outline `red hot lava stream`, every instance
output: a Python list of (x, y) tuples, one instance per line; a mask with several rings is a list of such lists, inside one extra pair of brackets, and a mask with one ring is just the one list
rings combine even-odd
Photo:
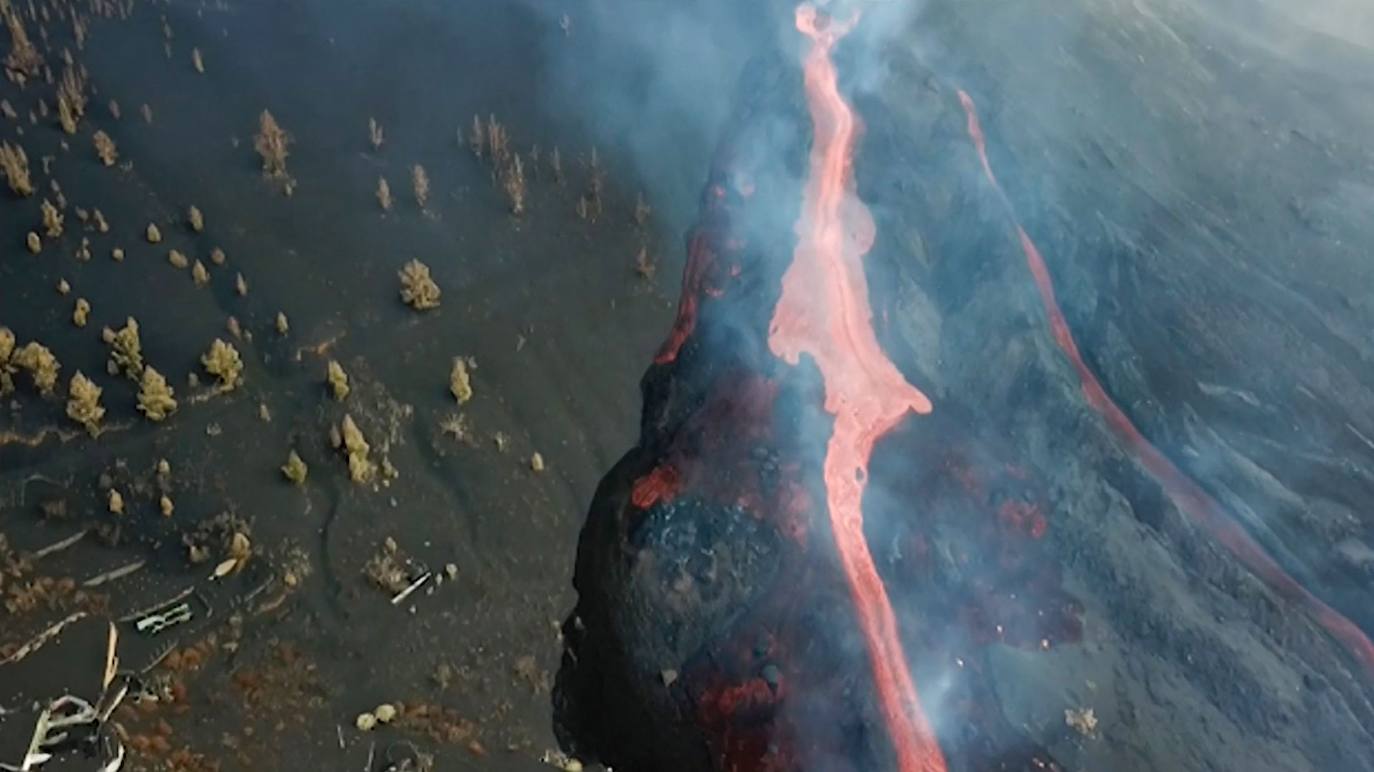
[[(1086, 402), (1101, 415), (1116, 438), (1128, 448), (1157, 481), (1177, 508), (1232, 553), (1243, 565), (1281, 597), (1300, 606), (1365, 668), (1374, 675), (1374, 644), (1354, 623), (1318, 598), (1287, 573), (1248, 533), (1231, 518), (1221, 504), (1149, 442), (1107, 393), (1095, 375), (1084, 362), (1056, 298), (1048, 268), (1037, 247), (1018, 222), (1017, 234), (1049, 321), (1053, 337), (1077, 372)], [(972, 98), (960, 89), (959, 97), (967, 117), (967, 131), (979, 156), (986, 177), (1010, 209), (1010, 204), (996, 179), (988, 159), (985, 140)]]
[(868, 650), (883, 716), (902, 772), (945, 772), (945, 760), (920, 704), (899, 635), (895, 615), (865, 539), (861, 506), (870, 455), (877, 439), (900, 422), (909, 412), (928, 413), (933, 409), (927, 397), (905, 380), (877, 342), (861, 258), (873, 245), (874, 225), (871, 215), (852, 192), (852, 156), (858, 125), (851, 109), (839, 93), (836, 71), (830, 56), (833, 46), (853, 25), (835, 25), (806, 3), (796, 9), (796, 28), (812, 40), (804, 62), (805, 91), (814, 128), (809, 175), (796, 228), (798, 240), (770, 326), (769, 342), (772, 353), (794, 366), (803, 353), (811, 355), (824, 381), (825, 409), (834, 419), (823, 467), (828, 509), (838, 551)]

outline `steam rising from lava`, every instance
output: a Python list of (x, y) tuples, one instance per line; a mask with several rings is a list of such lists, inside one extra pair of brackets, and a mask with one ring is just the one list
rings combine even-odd
[[(1022, 584), (990, 586), (985, 580), (1001, 568), (1023, 569), (1035, 561), (1017, 562), (1026, 551), (1020, 541), (975, 539), (969, 552), (988, 561), (968, 568), (956, 566), (949, 573), (977, 588), (977, 603), (953, 601), (935, 611), (910, 601), (929, 588), (932, 595), (953, 596), (947, 583), (922, 581), (946, 567), (931, 568), (927, 556), (949, 549), (951, 542), (934, 513), (929, 490), (939, 484), (968, 496), (953, 508), (964, 516), (958, 525), (982, 537), (1022, 531), (1030, 548), (1044, 535), (1055, 513), (1040, 509), (1040, 497), (1013, 493), (1035, 485), (1034, 460), (1028, 469), (1006, 464), (1007, 477), (993, 486), (979, 481), (979, 474), (997, 466), (974, 454), (962, 460), (949, 447), (972, 420), (950, 432), (949, 417), (959, 423), (959, 396), (941, 389), (939, 375), (915, 369), (942, 365), (933, 355), (914, 358), (893, 345), (888, 351), (939, 399), (938, 406), (912, 385), (879, 345), (870, 304), (882, 308), (883, 286), (874, 286), (873, 301), (862, 261), (880, 235), (878, 255), (895, 231), (877, 208), (882, 234), (876, 233), (874, 219), (854, 191), (853, 156), (862, 125), (842, 93), (832, 55), (841, 39), (845, 40), (840, 70), (844, 76), (843, 93), (855, 98), (878, 132), (892, 128), (878, 111), (892, 105), (880, 99), (872, 112), (863, 100), (862, 85), (872, 85), (881, 56), (869, 49), (887, 43), (902, 45), (893, 33), (905, 34), (906, 26), (898, 23), (887, 29), (867, 14), (863, 25), (835, 23), (811, 5), (795, 9), (795, 30), (775, 48), (790, 52), (800, 43), (806, 100), (811, 124), (810, 143), (794, 104), (796, 56), (775, 57), (776, 50), (763, 46), (756, 49), (759, 59), (779, 59), (760, 91), (781, 94), (782, 109), (759, 109), (756, 100), (747, 100), (740, 110), (752, 131), (725, 132), (721, 160), (711, 171), (699, 226), (691, 231), (678, 320), (645, 379), (646, 411), (639, 448), (622, 465), (635, 481), (623, 497), (615, 491), (623, 481), (608, 476), (588, 523), (608, 522), (631, 533), (641, 522), (722, 520), (792, 526), (811, 513), (830, 520), (821, 539), (834, 539), (835, 557), (850, 597), (840, 599), (847, 613), (851, 602), (866, 656), (860, 659), (853, 644), (847, 650), (854, 662), (870, 668), (878, 712), (863, 716), (865, 733), (881, 721), (900, 769), (938, 771), (949, 765), (962, 769), (964, 747), (945, 730), (959, 724), (958, 718), (928, 720), (938, 702), (941, 713), (965, 710), (959, 704), (984, 674), (971, 675), (963, 656), (978, 645), (992, 642), (1047, 650), (1053, 645), (1078, 639), (1069, 625), (1067, 635), (1023, 635), (1004, 635), (1004, 623), (1018, 612), (1012, 603), (1025, 588), (1052, 584), (1026, 581), (1029, 571), (1005, 573)], [(672, 669), (672, 684), (650, 683), (641, 702), (639, 694), (619, 702), (597, 690), (595, 698), (624, 707), (609, 720), (611, 726), (625, 715), (680, 715), (668, 710), (653, 712), (664, 704), (691, 717), (724, 750), (713, 757), (722, 763), (768, 755), (757, 742), (761, 736), (771, 745), (806, 751), (808, 762), (817, 760), (814, 747), (796, 739), (810, 736), (805, 729), (792, 735), (774, 732), (779, 725), (767, 722), (807, 701), (828, 705), (813, 673), (787, 664), (788, 645), (764, 647), (755, 642), (752, 628), (737, 647), (736, 627), (721, 624), (693, 661), (699, 668)], [(1176, 506), (1281, 595), (1303, 606), (1362, 661), (1370, 662), (1372, 649), (1363, 634), (1282, 571), (1197, 483), (1187, 477), (1144, 439), (1084, 364), (1054, 296), (1048, 269), (1034, 244), (1018, 224), (1012, 233), (1023, 252), (1051, 325), (1051, 336), (1076, 370), (1084, 399), (1080, 402), (1067, 390), (1076, 417), (1084, 404), (1096, 411), (1123, 448), (1166, 489)], [(803, 446), (825, 446), (819, 471), (824, 483), (825, 509), (798, 493), (787, 498), (797, 506), (762, 507), (751, 482), (764, 455), (743, 457), (742, 447), (769, 453), (788, 446), (777, 439), (772, 417), (779, 384), (806, 383), (804, 400), (809, 400), (813, 411), (801, 417), (779, 407), (776, 413), (795, 420), (787, 426), (806, 436)], [(583, 547), (610, 544), (618, 550), (610, 559), (589, 548), (590, 559), (579, 553), (579, 594), (604, 602), (601, 616), (616, 621), (621, 613), (635, 620), (658, 619), (648, 601), (621, 612), (615, 593), (631, 580), (615, 574), (616, 562), (633, 549), (636, 561), (659, 555), (640, 545), (627, 546), (590, 526), (584, 534)], [(646, 54), (657, 65), (673, 59), (663, 72), (673, 73), (705, 58), (703, 70), (686, 79), (670, 78), (668, 91), (655, 96), (673, 103), (672, 116), (689, 115), (689, 125), (707, 137), (713, 136), (717, 112), (694, 116), (679, 107), (719, 100), (722, 84), (688, 97), (683, 82), (704, 83), (729, 68), (711, 57), (710, 31), (688, 46), (696, 56), (684, 55), (680, 28), (668, 35), (670, 53)], [(574, 665), (596, 655), (596, 666), (581, 664), (584, 674), (570, 678), (595, 685), (604, 663), (642, 665), (637, 655), (658, 649), (630, 645), (644, 640), (655, 641), (660, 630), (650, 624), (616, 636), (603, 633), (614, 624), (597, 623), (579, 631), (584, 616), (571, 616), (570, 630), (588, 643), (570, 645)], [(663, 161), (661, 151), (645, 152), (646, 142), (652, 145), (653, 128), (628, 129), (640, 116), (623, 104), (610, 116), (596, 116), (612, 136), (626, 132), (643, 173), (692, 160)], [(782, 527), (778, 550), (796, 559), (779, 572), (788, 591), (800, 584), (798, 568), (822, 563), (815, 552), (802, 551), (801, 528)], [(997, 188), (970, 99), (963, 95), (970, 133), (976, 143), (981, 170), (971, 162), (951, 175), (980, 189), (984, 177)], [(743, 617), (786, 640), (786, 615), (768, 616), (777, 609), (762, 601), (735, 606)], [(774, 306), (771, 293), (778, 288), (777, 275), (759, 264), (766, 261), (782, 270), (776, 258), (786, 258), (779, 227), (749, 228), (761, 221), (795, 227), (796, 248), (781, 280), (781, 293)], [(942, 105), (949, 128), (931, 152), (942, 153), (951, 145), (961, 146), (957, 108), (951, 100)], [(751, 129), (774, 120), (800, 142), (769, 144), (758, 139), (768, 134)], [(781, 170), (789, 184), (765, 184), (754, 172), (749, 156), (770, 158), (767, 174)], [(782, 451), (783, 463), (767, 462), (797, 475), (791, 482), (801, 491), (802, 470), (813, 469)], [(951, 642), (929, 641), (925, 632), (944, 626), (948, 630), (965, 626), (970, 633)], [(727, 24), (719, 30), (729, 48), (740, 39), (749, 44), (766, 35), (738, 31)], [(876, 194), (868, 196), (871, 206), (909, 207), (910, 198)], [(1005, 218), (999, 209), (995, 228), (979, 222), (982, 239), (1000, 241)], [(759, 676), (758, 665), (765, 658), (781, 663), (781, 678)], [(816, 373), (823, 391), (824, 420), (816, 415), (814, 393), (808, 393)], [(608, 640), (627, 645), (614, 651), (624, 662), (594, 652)], [(1049, 604), (1026, 604), (1026, 619), (1039, 622)], [(885, 547), (880, 574), (867, 539)], [(977, 506), (995, 507), (996, 521), (979, 522)], [(900, 474), (935, 482), (902, 489)], [(963, 725), (988, 723), (993, 719), (965, 711)], [(1024, 328), (1037, 337), (1044, 337), (1032, 310)], [(791, 208), (793, 185), (803, 191), (800, 216)], [(889, 547), (884, 530), (889, 524), (905, 542)], [(628, 666), (630, 688), (644, 683), (643, 674)], [(889, 490), (867, 491), (868, 487), (892, 489), (897, 505), (880, 507)], [(645, 656), (650, 675), (658, 676), (661, 660)], [(869, 479), (869, 462), (876, 443), (887, 436), (872, 463), (873, 481)], [(757, 344), (759, 333), (767, 321), (767, 351)], [(923, 436), (928, 444), (912, 453), (912, 436)], [(1021, 271), (1012, 263), (1013, 291), (1020, 286)], [(745, 374), (717, 375), (725, 363)], [(899, 623), (913, 658), (909, 664), (898, 629)], [(872, 7), (911, 9), (917, 5), (898, 3)], [(594, 603), (581, 603), (578, 611), (601, 611)], [(800, 145), (795, 158), (779, 148)], [(930, 424), (945, 421), (946, 432), (935, 432)], [(782, 566), (771, 551), (764, 563)], [(964, 232), (957, 239), (975, 241), (980, 237)], [(809, 161), (803, 166), (799, 156), (809, 148)], [(703, 630), (699, 620), (692, 618), (691, 630)], [(863, 174), (863, 183), (872, 185), (875, 175)], [(869, 672), (857, 677), (869, 689)], [(677, 422), (682, 414), (701, 424)], [(755, 311), (765, 314), (771, 307), (772, 315), (756, 320)], [(903, 452), (887, 453), (888, 441)], [(884, 138), (879, 134), (870, 145), (880, 147)], [(863, 502), (872, 521), (865, 527)], [(949, 272), (974, 270), (962, 264)], [(913, 668), (921, 680), (919, 698)], [(891, 327), (880, 327), (884, 342)], [(901, 616), (893, 611), (892, 598), (896, 599)], [(855, 635), (846, 624), (840, 634)], [(935, 742), (936, 727), (945, 747)], [(941, 693), (947, 687), (952, 695), (947, 701)], [(1061, 362), (1052, 352), (1046, 362)], [(997, 297), (1005, 299), (1008, 294), (1003, 286)], [(818, 630), (806, 642), (823, 637)], [(942, 187), (932, 182), (932, 196)], [(778, 518), (779, 508), (792, 518)], [(684, 659), (668, 659), (674, 667)], [(903, 470), (891, 475), (893, 464)], [(752, 358), (757, 351), (766, 362)], [(884, 311), (881, 321), (891, 325)], [(1037, 768), (1045, 768), (1036, 755)]]
[(906, 381), (876, 340), (861, 257), (873, 246), (874, 220), (852, 191), (852, 162), (858, 121), (839, 92), (831, 51), (854, 23), (834, 24), (806, 3), (796, 10), (796, 27), (813, 42), (804, 62), (805, 88), (814, 128), (808, 183), (805, 188), (793, 261), (784, 275), (781, 296), (775, 308), (769, 336), (770, 348), (776, 355), (795, 366), (803, 353), (813, 358), (823, 377), (826, 411), (835, 417), (824, 460), (824, 478), (828, 509), (839, 554), (862, 627), (886, 723), (896, 748), (899, 767), (904, 772), (945, 769), (943, 757), (919, 702), (899, 636), (895, 615), (865, 538), (861, 507), (869, 457), (878, 438), (911, 413), (929, 413), (933, 407), (926, 396)]

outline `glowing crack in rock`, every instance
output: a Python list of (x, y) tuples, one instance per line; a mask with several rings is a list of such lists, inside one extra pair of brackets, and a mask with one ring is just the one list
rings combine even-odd
[[(1358, 626), (1310, 592), (1282, 568), (1228, 513), (1220, 503), (1148, 441), (1108, 394), (1096, 376), (1083, 360), (1056, 297), (1048, 268), (1039, 250), (1018, 222), (1017, 235), (1049, 322), (1053, 337), (1077, 373), (1085, 400), (1104, 420), (1109, 429), (1159, 483), (1177, 509), (1229, 551), (1252, 573), (1278, 595), (1301, 608), (1347, 650), (1370, 674), (1374, 676), (1374, 644)], [(961, 90), (957, 93), (967, 117), (967, 132), (977, 152), (987, 179), (1010, 210), (1011, 206), (995, 176), (988, 159), (985, 139), (972, 98)]]
[(796, 9), (796, 28), (812, 41), (804, 62), (804, 83), (814, 134), (793, 260), (782, 279), (782, 291), (770, 325), (769, 342), (772, 353), (794, 366), (805, 353), (812, 358), (824, 381), (824, 408), (834, 419), (823, 467), (828, 509), (838, 550), (870, 658), (881, 710), (902, 772), (944, 772), (945, 761), (919, 700), (899, 636), (895, 615), (865, 539), (861, 507), (868, 462), (876, 440), (911, 412), (926, 414), (933, 408), (925, 395), (907, 382), (880, 347), (874, 330), (861, 258), (874, 243), (874, 222), (852, 190), (853, 151), (858, 125), (852, 110), (840, 94), (830, 50), (853, 26), (836, 24), (805, 3)]

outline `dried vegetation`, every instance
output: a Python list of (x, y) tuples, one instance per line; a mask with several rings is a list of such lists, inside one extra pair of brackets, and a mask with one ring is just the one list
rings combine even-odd
[(105, 167), (114, 166), (118, 161), (118, 153), (115, 142), (105, 131), (97, 131), (91, 136), (97, 156)]
[(68, 417), (85, 427), (92, 436), (99, 435), (100, 425), (106, 411), (100, 404), (100, 398), (103, 390), (86, 377), (78, 370), (73, 376), (69, 384), (68, 399), (66, 410)]
[(259, 130), (254, 140), (254, 147), (261, 159), (264, 175), (271, 179), (290, 182), (286, 164), (289, 153), (288, 147), (292, 139), (278, 124), (270, 112), (264, 109), (259, 118)]
[(12, 3), (6, 3), (3, 11), (11, 40), (11, 49), (4, 62), (7, 75), (10, 80), (22, 86), (30, 79), (36, 77), (41, 71), (44, 65), (44, 60), (29, 38), (20, 15), (19, 9)]
[(150, 421), (161, 422), (175, 412), (178, 406), (173, 390), (164, 377), (152, 366), (144, 367), (138, 394), (138, 408)]
[(12, 145), (8, 142), (0, 143), (0, 167), (3, 171), (11, 191), (20, 196), (26, 197), (32, 194), (34, 189), (31, 182), (28, 161), (27, 157), (22, 147), (17, 144)]
[(342, 402), (349, 394), (351, 390), (348, 377), (340, 364), (334, 360), (330, 360), (327, 367), (327, 381), (334, 399)]
[(452, 364), (449, 381), (450, 392), (459, 405), (467, 403), (473, 396), (473, 389), (471, 383), (470, 367), (476, 368), (469, 358), (455, 357)]
[(430, 183), (427, 173), (422, 165), (417, 164), (412, 167), (412, 186), (414, 197), (419, 208), (423, 210), (426, 208), (430, 191)]
[[(512, 151), (507, 129), (492, 113), (484, 124), (479, 116), (474, 116), (468, 139), (469, 148), (476, 158), (490, 162), (492, 179), (498, 182), (507, 200), (509, 211), (516, 217), (522, 216), (526, 210), (527, 185), (524, 161), (517, 152)], [(537, 149), (531, 155), (537, 159)]]
[(280, 468), (286, 479), (297, 485), (301, 485), (306, 481), (308, 474), (308, 467), (295, 450), (291, 450), (289, 454), (286, 463)]
[(201, 363), (207, 372), (219, 380), (218, 390), (224, 392), (232, 391), (242, 383), (242, 376), (243, 364), (238, 351), (232, 344), (218, 338), (213, 341), (210, 349), (202, 356)]
[(49, 238), (58, 238), (62, 235), (64, 228), (65, 217), (59, 209), (45, 198), (42, 203), (41, 208), (45, 233)]
[(60, 125), (67, 134), (75, 134), (80, 120), (84, 115), (87, 102), (86, 92), (86, 78), (84, 72), (69, 63), (65, 69), (58, 87), (57, 105)]
[(124, 373), (126, 377), (136, 381), (142, 380), (144, 368), (139, 326), (137, 321), (132, 317), (127, 317), (125, 326), (116, 331), (106, 327), (102, 332), (102, 338), (106, 344), (110, 346), (111, 351), (107, 369), (110, 374)]
[(376, 197), (381, 208), (385, 211), (389, 211), (392, 207), (392, 198), (389, 185), (384, 177), (379, 177), (376, 193)]
[(371, 461), (370, 456), (371, 447), (351, 416), (346, 414), (343, 418), (338, 431), (341, 442), (341, 447), (346, 456), (350, 478), (356, 483), (369, 483), (375, 478), (377, 471), (376, 464)]
[(384, 143), (384, 131), (381, 125), (375, 119), (370, 117), (369, 120), (369, 140), (371, 145), (375, 151), (379, 151)]
[(55, 389), (59, 378), (60, 364), (55, 355), (45, 346), (33, 340), (25, 345), (14, 350), (9, 360), (12, 365), (29, 373), (35, 388), (44, 396), (50, 395)]
[(437, 308), (440, 304), (441, 290), (431, 277), (429, 267), (417, 260), (412, 260), (404, 266), (399, 276), (402, 285), (400, 295), (403, 302), (417, 310), (426, 310)]

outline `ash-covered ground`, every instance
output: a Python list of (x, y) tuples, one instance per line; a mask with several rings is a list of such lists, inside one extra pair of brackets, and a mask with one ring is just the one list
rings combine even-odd
[[(747, 62), (800, 57), (789, 4), (566, 2), (11, 3), (42, 62), (23, 85), (6, 80), (0, 137), (26, 152), (34, 193), (0, 202), (0, 326), (48, 347), (63, 365), (56, 394), (44, 399), (21, 371), (0, 415), (0, 648), (4, 656), (59, 619), (85, 612), (62, 636), (0, 672), (0, 762), (16, 763), (33, 728), (34, 704), (70, 690), (94, 700), (104, 665), (105, 619), (133, 615), (194, 586), (191, 619), (154, 636), (120, 625), (121, 666), (144, 674), (151, 700), (117, 710), (133, 769), (355, 769), (412, 752), (434, 757), (434, 769), (537, 770), (554, 743), (549, 692), (561, 652), (558, 626), (577, 600), (570, 585), (579, 531), (598, 481), (639, 435), (639, 380), (672, 323), (688, 231)], [(1291, 576), (1366, 631), (1374, 629), (1374, 366), (1373, 161), (1374, 20), (1350, 2), (1298, 9), (1238, 0), (1203, 9), (1164, 0), (1009, 3), (931, 1), (877, 5), (836, 54), (842, 85), (865, 125), (854, 172), (879, 234), (867, 261), (879, 338), (908, 378), (1030, 471), (1046, 493), (1048, 530), (1037, 544), (1082, 607), (1082, 639), (1044, 652), (991, 644), (977, 654), (1006, 726), (1048, 749), (1066, 769), (1374, 770), (1374, 676), (1179, 510), (1091, 410), (1050, 328), (1014, 231), (1018, 220), (1042, 250), (1085, 362), (1149, 441), (1208, 490)], [(177, 390), (178, 412), (156, 424), (136, 410), (138, 383), (106, 371), (110, 350), (100, 331), (137, 318), (143, 357)], [(502, 124), (526, 179), (522, 214), (511, 214), (510, 163), (471, 150), (473, 116)], [(67, 382), (78, 369), (102, 387), (103, 431), (95, 439), (66, 415)], [(285, 179), (266, 179), (254, 140), (265, 109), (291, 137)], [(217, 337), (234, 345), (244, 364), (240, 387), (218, 394), (199, 360)], [(87, 75), (85, 111), (69, 135), (58, 121), (65, 49)], [(418, 312), (401, 302), (399, 271), (418, 258), (443, 292), (439, 307)], [(349, 415), (368, 442), (377, 477), (359, 485), (332, 437)], [(956, 90), (976, 100), (1004, 201), (985, 180)], [(471, 357), (471, 399), (460, 403), (450, 384), (454, 357)], [(400, 709), (392, 723), (362, 732), (356, 719), (384, 702)], [(348, 373), (350, 393), (336, 400), (325, 377), (331, 360)], [(206, 268), (206, 286), (168, 261), (172, 248)], [(104, 167), (92, 143), (97, 130), (114, 140), (119, 160)], [(62, 235), (44, 236), (43, 199), (62, 209)], [(296, 486), (280, 470), (293, 449), (310, 469)], [(86, 589), (81, 583), (140, 560), (137, 572)], [(894, 577), (902, 555), (875, 545), (880, 571)], [(27, 554), (85, 530), (81, 542), (38, 559)], [(874, 480), (906, 468), (878, 449)], [(394, 591), (429, 570), (432, 578), (395, 606)], [(413, 193), (416, 164), (429, 180), (423, 206)], [(72, 324), (78, 298), (91, 305), (85, 328)], [(876, 505), (870, 530), (901, 513)], [(777, 125), (781, 137), (805, 137), (807, 125)], [(390, 183), (391, 209), (379, 205), (378, 178)]]
[[(123, 18), (104, 18), (78, 2), (89, 27), (81, 49), (54, 4), (45, 25), (17, 3), (32, 42), (60, 82), (65, 48), (89, 74), (88, 104), (74, 136), (59, 126), (53, 85), (6, 83), (3, 95), (19, 116), (5, 122), (4, 139), (26, 151), (35, 193), (0, 205), (8, 245), (0, 262), (0, 324), (51, 349), (63, 366), (56, 395), (42, 399), (22, 371), (0, 417), (0, 496), (9, 560), (89, 527), (94, 532), (78, 545), (4, 574), (3, 645), (15, 645), (81, 607), (122, 617), (197, 585), (215, 609), (151, 638), (122, 625), (125, 666), (138, 670), (166, 644), (204, 649), (152, 674), (178, 685), (174, 702), (121, 720), (137, 739), (133, 769), (292, 769), (309, 759), (328, 769), (362, 768), (374, 743), (378, 769), (389, 744), (410, 741), (445, 769), (537, 769), (552, 740), (548, 684), (559, 655), (557, 624), (573, 600), (568, 586), (577, 529), (596, 480), (634, 436), (637, 378), (672, 314), (674, 243), (653, 214), (635, 221), (639, 186), (607, 141), (544, 111), (547, 50), (578, 45), (580, 29), (518, 7), (487, 4), (165, 4), (139, 3)], [(181, 405), (160, 424), (136, 410), (138, 384), (107, 372), (102, 327), (122, 328), (129, 316), (138, 321), (143, 360), (165, 375)], [(3, 762), (16, 763), (34, 725), (29, 703), (61, 694), (36, 659), (3, 668), (3, 708)], [(474, 115), (505, 125), (511, 150), (524, 156), (525, 213), (515, 218), (487, 149), (479, 159), (468, 145)], [(329, 435), (350, 414), (371, 447), (370, 463), (395, 467), (395, 477), (357, 485)], [(103, 387), (104, 430), (95, 440), (65, 415), (67, 381), (78, 369)], [(265, 178), (253, 141), (265, 109), (291, 137), (286, 165), (295, 189)], [(406, 581), (429, 569), (436, 577), (400, 605), (364, 571), (391, 539)], [(218, 395), (200, 360), (216, 337), (234, 345), (243, 361), (242, 386)], [(422, 260), (442, 292), (439, 307), (419, 312), (402, 303), (399, 273), (410, 260)], [(28, 599), (40, 577), (86, 579), (135, 560), (148, 560), (142, 571), (88, 591), (60, 587)], [(104, 625), (59, 665), (99, 684)], [(28, 253), (25, 232), (43, 233), (41, 201), (59, 201), (54, 182), (66, 202), (63, 234)], [(355, 729), (356, 716), (384, 702), (405, 706), (394, 726), (367, 735)], [(253, 557), (223, 583), (205, 580), (231, 551), (234, 532), (248, 537)], [(449, 387), (454, 357), (470, 358), (471, 399), (460, 405)], [(292, 485), (279, 470), (294, 449), (310, 469), (304, 485)], [(343, 366), (351, 393), (337, 401), (325, 379), (331, 359)], [(91, 139), (101, 129), (118, 147), (117, 165), (102, 166)], [(168, 261), (173, 248), (207, 269), (207, 287)], [(603, 182), (599, 207), (578, 208), (591, 187), (593, 147)], [(424, 167), (430, 191), (423, 209), (412, 191), (414, 165)], [(80, 221), (77, 209), (102, 212), (110, 231)], [(384, 212), (376, 195), (379, 176), (388, 181), (394, 203)], [(92, 307), (84, 329), (71, 322), (78, 297)], [(111, 487), (123, 497), (123, 516), (107, 506)], [(202, 233), (187, 223), (191, 205), (203, 212)], [(369, 139), (369, 118), (383, 129), (379, 149)], [(145, 238), (150, 222), (162, 231), (157, 245)]]

